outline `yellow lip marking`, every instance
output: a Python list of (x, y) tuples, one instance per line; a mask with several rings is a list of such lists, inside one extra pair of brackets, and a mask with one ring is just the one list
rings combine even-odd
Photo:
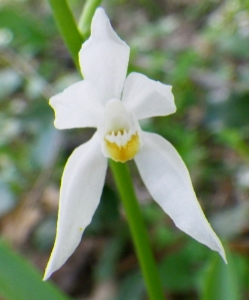
[(123, 163), (134, 158), (138, 151), (140, 146), (139, 137), (137, 133), (136, 133), (131, 136), (129, 141), (124, 145), (120, 146), (115, 143), (116, 142), (111, 142), (106, 139), (105, 138), (106, 148), (110, 156), (114, 161)]

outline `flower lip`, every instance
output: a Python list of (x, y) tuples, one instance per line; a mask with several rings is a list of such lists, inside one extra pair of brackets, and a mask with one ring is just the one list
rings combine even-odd
[(105, 146), (108, 153), (111, 158), (115, 161), (124, 163), (125, 162), (129, 160), (133, 159), (139, 150), (140, 146), (140, 142), (138, 133), (132, 134), (128, 140), (126, 141), (128, 142), (123, 143), (122, 139), (122, 135), (119, 131), (119, 133), (116, 140), (114, 138), (114, 142), (110, 142), (106, 137), (105, 142)]
[(107, 102), (107, 103), (105, 107), (105, 117), (104, 115), (105, 121), (105, 132), (108, 133), (112, 133), (112, 132), (116, 133), (120, 131), (124, 131), (124, 130), (128, 131), (130, 127), (129, 117), (127, 112), (120, 100), (116, 99), (112, 99)]
[(102, 149), (103, 154), (107, 157), (109, 157), (116, 161), (123, 162), (133, 159), (139, 150), (141, 145), (140, 134), (140, 127), (134, 115), (129, 114), (124, 106), (120, 100), (116, 99), (111, 99), (106, 105), (105, 110), (104, 117), (103, 121), (99, 127)]

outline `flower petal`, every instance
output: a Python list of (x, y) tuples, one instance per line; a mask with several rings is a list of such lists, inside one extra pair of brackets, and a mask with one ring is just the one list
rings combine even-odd
[(143, 132), (142, 139), (143, 137), (144, 146), (134, 159), (136, 163), (141, 176), (152, 197), (174, 221), (175, 225), (183, 231), (202, 243), (214, 250), (219, 252), (226, 263), (226, 256), (222, 244), (206, 219), (199, 204), (192, 186), (191, 180), (187, 168), (179, 155), (172, 145), (160, 136), (156, 134)]
[(138, 119), (142, 119), (151, 117), (156, 116), (165, 116), (173, 113), (177, 110), (174, 101), (174, 97), (171, 91), (172, 86), (163, 84), (157, 81), (152, 80), (145, 76), (139, 73), (130, 73), (125, 82), (123, 96), (122, 101), (123, 103), (129, 111), (133, 111)]
[(102, 8), (98, 8), (93, 18), (91, 29), (91, 37), (83, 44), (79, 54), (80, 64), (82, 73), (85, 79), (92, 81), (102, 95), (102, 102), (105, 103), (112, 98), (116, 98), (120, 99), (123, 86), (126, 75), (129, 57), (129, 46), (123, 41), (122, 41), (114, 31), (107, 16)]
[(74, 251), (80, 242), (84, 229), (88, 226), (99, 203), (104, 183), (107, 166), (107, 160), (102, 154), (96, 133), (91, 140), (77, 148), (70, 157), (65, 167), (62, 179), (60, 195), (59, 213), (58, 217), (56, 238), (54, 247), (44, 275), (44, 280), (48, 279), (53, 272), (60, 268)]
[(89, 81), (85, 80), (76, 83), (67, 88), (61, 93), (54, 96), (50, 99), (50, 104), (55, 111), (55, 119), (54, 123), (56, 128), (61, 129), (65, 129), (83, 127), (97, 127), (99, 119), (101, 115), (104, 110), (104, 108), (99, 99), (99, 96), (93, 85)]

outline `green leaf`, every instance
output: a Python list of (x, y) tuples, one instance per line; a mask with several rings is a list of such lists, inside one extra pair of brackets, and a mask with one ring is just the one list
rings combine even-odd
[(249, 106), (248, 95), (249, 97), (248, 91), (244, 93), (233, 93), (227, 100), (214, 102), (210, 102), (207, 107), (206, 124), (210, 127), (216, 129), (216, 124), (220, 124), (219, 126), (231, 128), (244, 128), (248, 126), (248, 118)]
[(226, 265), (220, 257), (215, 253), (212, 258), (210, 262), (209, 268), (204, 279), (204, 283), (203, 287), (201, 300), (237, 300), (241, 299), (240, 294), (240, 290), (241, 284), (240, 277), (238, 273), (238, 269), (236, 266), (237, 262), (235, 257), (228, 253), (228, 264)]
[(133, 300), (140, 300), (144, 299), (145, 290), (142, 277), (139, 272), (132, 272), (132, 273), (122, 279), (120, 287), (119, 289), (118, 296), (114, 299), (117, 300), (128, 300), (126, 299)]
[(46, 47), (48, 40), (48, 36), (50, 35), (50, 31), (47, 27), (45, 32), (39, 18), (35, 18), (27, 9), (23, 9), (23, 6), (15, 4), (13, 7), (9, 6), (4, 7), (0, 9), (0, 29), (8, 29), (13, 37), (11, 41), (13, 45), (18, 45), (19, 49), (31, 49), (37, 51)]
[(36, 300), (69, 300), (69, 298), (64, 295), (51, 283), (42, 281), (42, 275), (31, 265), (21, 256), (13, 252), (9, 246), (2, 240), (0, 240), (0, 297), (2, 297), (6, 300), (25, 300), (29, 299)]
[(4, 100), (4, 98), (6, 98), (19, 87), (20, 87), (22, 80), (19, 74), (16, 73), (16, 72), (9, 68), (5, 68), (0, 71), (0, 100)]

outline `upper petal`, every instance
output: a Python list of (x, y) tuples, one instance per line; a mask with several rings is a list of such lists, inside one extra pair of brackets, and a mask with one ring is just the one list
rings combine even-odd
[(57, 94), (50, 99), (50, 104), (55, 111), (55, 119), (54, 123), (56, 128), (61, 129), (65, 129), (83, 127), (97, 127), (99, 119), (104, 110), (104, 108), (99, 99), (99, 96), (93, 85), (89, 81), (85, 80), (76, 83), (67, 88), (61, 93)]
[(120, 98), (124, 82), (126, 75), (129, 57), (129, 48), (127, 44), (119, 38), (112, 28), (109, 20), (102, 8), (98, 8), (96, 11), (92, 21), (91, 32), (90, 38), (83, 44), (79, 54), (80, 64), (82, 73), (85, 78), (93, 82), (100, 92), (102, 96), (103, 103), (105, 103), (112, 98)]
[(192, 186), (191, 180), (187, 169), (181, 158), (172, 145), (160, 136), (156, 134), (148, 133), (143, 132), (143, 138), (144, 146), (135, 158), (138, 169), (143, 180), (151, 195), (154, 199), (173, 220), (176, 226), (194, 238), (198, 241), (219, 252), (222, 257), (226, 261), (225, 253), (221, 243), (205, 217), (199, 204)]
[(60, 268), (74, 251), (81, 239), (83, 231), (90, 222), (95, 211), (99, 203), (104, 183), (107, 166), (107, 159), (102, 155), (99, 142), (96, 133), (91, 140), (77, 148), (70, 157), (65, 167), (62, 179), (60, 195), (59, 210), (57, 225), (57, 230), (55, 244), (45, 272), (44, 279), (45, 281), (55, 271)]
[(123, 95), (122, 100), (123, 104), (127, 107), (128, 110), (133, 111), (138, 119), (142, 119), (151, 117), (156, 116), (165, 116), (173, 113), (177, 110), (174, 101), (174, 97), (171, 91), (172, 86), (163, 84), (161, 82), (152, 80), (145, 76), (139, 73), (130, 73), (125, 82)]

